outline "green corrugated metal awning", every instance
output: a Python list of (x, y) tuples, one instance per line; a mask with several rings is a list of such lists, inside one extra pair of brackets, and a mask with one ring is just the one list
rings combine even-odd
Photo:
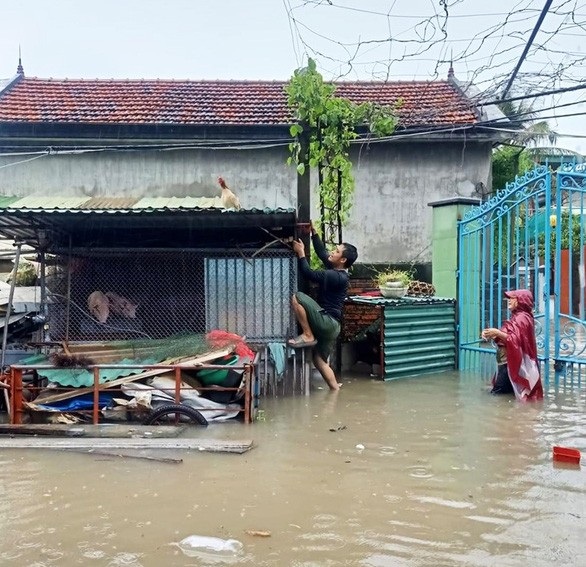
[(443, 303), (455, 303), (455, 298), (445, 298), (433, 296), (425, 297), (413, 297), (407, 296), (397, 299), (392, 299), (380, 297), (374, 297), (357, 295), (355, 296), (350, 296), (348, 300), (355, 302), (373, 305), (400, 306), (398, 305), (421, 305)]

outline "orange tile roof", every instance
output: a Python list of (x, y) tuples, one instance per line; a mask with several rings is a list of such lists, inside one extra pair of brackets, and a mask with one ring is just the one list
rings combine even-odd
[[(284, 125), (292, 123), (292, 119), (284, 89), (286, 82), (238, 81), (107, 80), (94, 80), (44, 79), (24, 77), (0, 95), (0, 122), (111, 124), (243, 125)], [(337, 84), (336, 94), (357, 103), (370, 101), (392, 106), (401, 98), (403, 103), (399, 111), (402, 126), (438, 126), (472, 124), (478, 120), (474, 105), (448, 81), (419, 82), (345, 82)]]

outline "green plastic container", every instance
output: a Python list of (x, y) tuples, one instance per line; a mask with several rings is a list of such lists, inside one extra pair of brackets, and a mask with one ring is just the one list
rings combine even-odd
[[(197, 373), (197, 377), (203, 386), (222, 385), (228, 376), (229, 370), (211, 368), (201, 370)], [(211, 363), (217, 365), (233, 366), (237, 363), (239, 359), (238, 355), (229, 355)]]

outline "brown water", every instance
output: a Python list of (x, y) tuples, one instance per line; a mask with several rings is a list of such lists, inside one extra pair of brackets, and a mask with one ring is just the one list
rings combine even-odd
[[(490, 396), (478, 378), (446, 374), (384, 383), (364, 378), (348, 381), (337, 395), (318, 389), (308, 398), (268, 400), (262, 403), (266, 420), (247, 427), (237, 423), (218, 425), (191, 434), (209, 438), (253, 438), (258, 447), (243, 455), (196, 453), (183, 455), (184, 463), (176, 465), (67, 453), (14, 450), (0, 453), (0, 565), (36, 566), (176, 566), (230, 564), (317, 566), (343, 565), (376, 566), (513, 566), (586, 565), (586, 470), (552, 464), (551, 447), (558, 444), (586, 450), (586, 389), (550, 390), (543, 403), (520, 405), (510, 398)], [(233, 559), (207, 555), (187, 557), (174, 543), (192, 534), (237, 539), (243, 543), (243, 551)], [(270, 530), (272, 537), (262, 538), (247, 535), (245, 530)]]

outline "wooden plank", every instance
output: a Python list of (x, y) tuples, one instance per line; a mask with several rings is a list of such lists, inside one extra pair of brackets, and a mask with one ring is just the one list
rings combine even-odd
[(183, 459), (179, 458), (165, 457), (158, 457), (130, 451), (97, 450), (93, 449), (66, 449), (63, 451), (102, 456), (107, 456), (123, 458), (127, 458), (140, 459), (165, 463), (174, 464), (179, 464), (183, 462)]
[(194, 450), (208, 452), (236, 453), (241, 454), (253, 448), (253, 440), (225, 440), (188, 438), (170, 439), (133, 438), (127, 439), (79, 438), (61, 438), (53, 439), (45, 437), (0, 438), (0, 449), (55, 449), (59, 450), (68, 449), (120, 450), (139, 449)]
[[(227, 347), (220, 350), (212, 351), (193, 357), (184, 357), (168, 359), (160, 363), (164, 365), (179, 364), (191, 367), (197, 367), (217, 358), (228, 355), (233, 351), (233, 347)], [(41, 398), (37, 397), (31, 404), (23, 404), (30, 409), (35, 409), (34, 404), (42, 404), (49, 405), (53, 402), (60, 401), (93, 392), (94, 387), (88, 387), (84, 388), (77, 388), (70, 391)], [(150, 377), (169, 372), (168, 368), (164, 369), (155, 369), (113, 380), (99, 385), (98, 390), (102, 390)]]
[(84, 424), (26, 424), (22, 425), (0, 424), (0, 434), (13, 435), (33, 435), (59, 437), (117, 438), (145, 437), (168, 438), (173, 438), (184, 432), (188, 428), (184, 425), (175, 426), (171, 425), (155, 426), (146, 426), (139, 424), (100, 424), (96, 425)]

